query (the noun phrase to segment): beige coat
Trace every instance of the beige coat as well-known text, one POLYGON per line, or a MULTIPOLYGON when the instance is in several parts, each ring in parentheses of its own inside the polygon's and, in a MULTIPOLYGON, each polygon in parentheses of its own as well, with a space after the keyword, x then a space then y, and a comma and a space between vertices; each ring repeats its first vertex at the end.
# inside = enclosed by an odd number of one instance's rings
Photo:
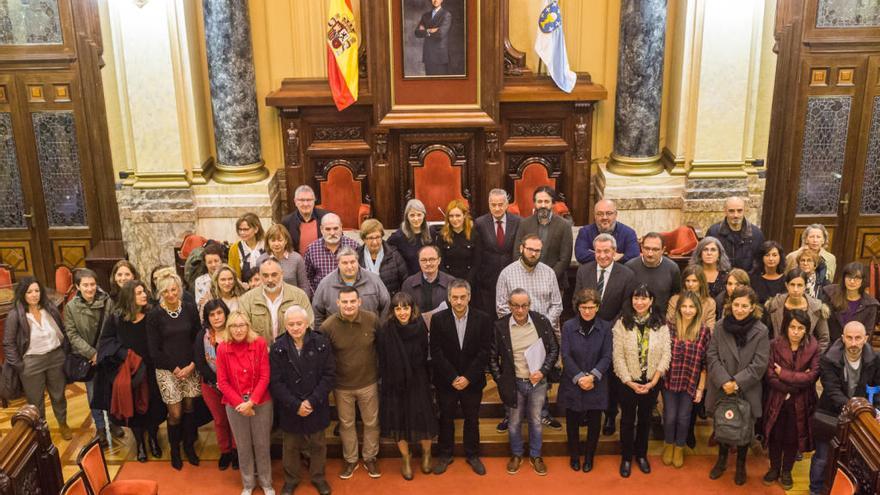
MULTIPOLYGON (((638 332, 634 330, 629 330, 624 327, 622 319, 618 319, 612 330, 613 338, 613 361, 614 371, 623 384, 633 381, 641 376, 638 351, 638 332)), ((671 344, 668 326, 664 325, 658 329, 650 331, 648 355, 647 377, 650 381, 657 371, 663 376, 670 366, 671 354, 671 344)))
MULTIPOLYGON (((239 310, 247 314, 251 321, 252 329, 265 340, 269 347, 274 342, 272 324, 272 318, 263 291, 263 287, 256 287, 241 296, 239 300, 239 310)), ((283 300, 278 311, 278 336, 286 331, 284 327, 284 312, 291 306, 298 305, 306 309, 309 316, 309 327, 313 327, 314 317, 312 308, 307 295, 303 290, 287 283, 283 283, 282 296, 283 300)))

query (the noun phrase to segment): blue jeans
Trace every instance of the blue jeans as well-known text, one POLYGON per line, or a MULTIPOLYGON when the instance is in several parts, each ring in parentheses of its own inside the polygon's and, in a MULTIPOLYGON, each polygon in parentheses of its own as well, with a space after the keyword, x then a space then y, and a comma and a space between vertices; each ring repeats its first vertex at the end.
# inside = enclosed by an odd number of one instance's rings
MULTIPOLYGON (((91 413, 93 420, 95 426, 97 431, 101 431, 105 430, 104 411, 99 409, 91 409, 91 413)), ((85 382, 87 391, 87 395, 90 406, 91 404, 94 393, 94 380, 90 380, 92 381, 85 382)))
POLYGON ((529 441, 529 457, 541 457, 542 433, 541 413, 545 400, 545 396, 548 386, 546 379, 533 386, 528 379, 522 379, 516 378, 517 407, 508 409, 510 422, 508 432, 512 455, 517 456, 522 456, 524 452, 524 445, 521 426, 524 418, 527 414, 529 441))
POLYGON ((814 445, 815 449, 811 461, 809 477, 809 488, 810 494, 817 494, 821 492, 825 479, 825 471, 829 453, 830 443, 826 441, 820 441, 816 440, 814 445))
POLYGON ((693 398, 686 392, 674 392, 662 389, 663 407, 664 441, 668 444, 674 444, 680 447, 685 446, 689 429, 691 416, 693 409, 693 398))

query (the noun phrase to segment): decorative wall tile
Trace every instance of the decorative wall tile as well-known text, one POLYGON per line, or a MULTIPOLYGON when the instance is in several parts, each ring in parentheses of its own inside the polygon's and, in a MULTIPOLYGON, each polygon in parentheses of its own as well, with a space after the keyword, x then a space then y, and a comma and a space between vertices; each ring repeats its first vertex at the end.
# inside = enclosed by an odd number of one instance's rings
POLYGON ((2 0, 0 4, 0 45, 61 44, 63 41, 59 9, 57 0, 2 0))
POLYGON ((57 240, 52 242, 53 248, 54 260, 55 264, 62 264, 72 269, 85 267, 85 260, 87 253, 91 246, 89 239, 69 239, 67 240, 57 240))
POLYGON ((45 101, 43 89, 42 85, 28 85, 28 93, 29 97, 28 98, 29 102, 43 102, 45 101))
POLYGON ((58 111, 56 112, 36 112, 32 114, 34 132, 36 139, 38 158, 44 197, 50 226, 54 227, 65 226, 87 226, 81 175, 80 157, 78 155, 77 140, 74 116, 72 111, 58 111))
POLYGON ((0 85, 0 103, 8 103, 7 89, 5 85, 0 85))
POLYGON ((854 86, 855 70, 854 68, 839 68, 838 71, 838 75, 837 86, 854 86))
POLYGON ((861 210, 861 214, 880 214, 880 96, 875 96, 873 100, 873 108, 866 159, 862 193, 861 210))
POLYGON ((0 115, 0 229, 17 228, 27 228, 23 215, 24 205, 22 187, 17 157, 11 114, 3 111, 0 115))
POLYGON ((71 101, 70 94, 70 84, 54 84, 53 87, 54 96, 53 101, 56 102, 67 102, 71 101))
POLYGON ((30 246, 28 241, 0 241, 0 262, 12 266, 13 270, 19 275, 32 273, 32 266, 30 250, 30 246))
POLYGON ((874 0, 818 0, 816 28, 849 28, 876 27, 880 26, 880 3, 874 0))
POLYGON ((797 202, 797 215, 833 215, 837 214, 852 100, 850 96, 808 97, 800 165, 800 183, 797 202))
POLYGON ((827 84, 828 68, 815 68, 811 70, 810 86, 826 86, 827 84))

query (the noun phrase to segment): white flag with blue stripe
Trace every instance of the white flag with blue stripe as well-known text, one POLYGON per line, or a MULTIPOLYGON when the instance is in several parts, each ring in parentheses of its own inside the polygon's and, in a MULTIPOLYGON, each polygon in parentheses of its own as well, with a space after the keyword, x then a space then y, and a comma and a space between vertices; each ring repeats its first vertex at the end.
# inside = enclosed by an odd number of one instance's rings
POLYGON ((544 62, 551 77, 557 86, 562 90, 570 93, 576 84, 577 76, 569 67, 562 27, 562 15, 557 0, 545 0, 545 6, 539 16, 538 23, 538 29, 535 44, 535 49, 537 53, 544 62))

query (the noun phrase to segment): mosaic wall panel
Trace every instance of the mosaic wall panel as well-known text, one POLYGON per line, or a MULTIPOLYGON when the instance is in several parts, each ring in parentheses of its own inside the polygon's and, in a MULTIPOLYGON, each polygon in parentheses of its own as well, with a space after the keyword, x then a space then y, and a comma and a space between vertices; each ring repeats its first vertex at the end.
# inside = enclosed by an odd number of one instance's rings
POLYGON ((4 263, 10 265, 17 274, 32 274, 32 266, 30 248, 28 241, 0 241, 0 263, 4 263))
POLYGON ((44 198, 46 203, 48 219, 50 227, 79 226, 87 225, 81 177, 80 159, 78 155, 77 140, 74 116, 73 111, 59 111, 57 112, 34 112, 32 117, 44 198))
POLYGON ((875 27, 880 26, 880 3, 875 0, 819 0, 818 4, 816 28, 846 28, 875 27))
POLYGON ((833 96, 831 97, 812 97, 808 98, 800 167, 800 183, 796 210, 798 215, 837 215, 838 205, 846 149, 847 135, 852 100, 851 96, 833 96))
POLYGON ((7 112, 0 112, 0 229, 21 228, 27 228, 26 222, 23 216, 24 206, 22 186, 18 164, 11 114, 7 112))
POLYGON ((59 9, 57 0, 1 0, 0 5, 0 45, 34 45, 59 44, 63 43, 59 9))
POLYGON ((865 167, 863 186, 861 209, 861 214, 880 214, 880 96, 875 96, 873 100, 873 109, 865 167))

